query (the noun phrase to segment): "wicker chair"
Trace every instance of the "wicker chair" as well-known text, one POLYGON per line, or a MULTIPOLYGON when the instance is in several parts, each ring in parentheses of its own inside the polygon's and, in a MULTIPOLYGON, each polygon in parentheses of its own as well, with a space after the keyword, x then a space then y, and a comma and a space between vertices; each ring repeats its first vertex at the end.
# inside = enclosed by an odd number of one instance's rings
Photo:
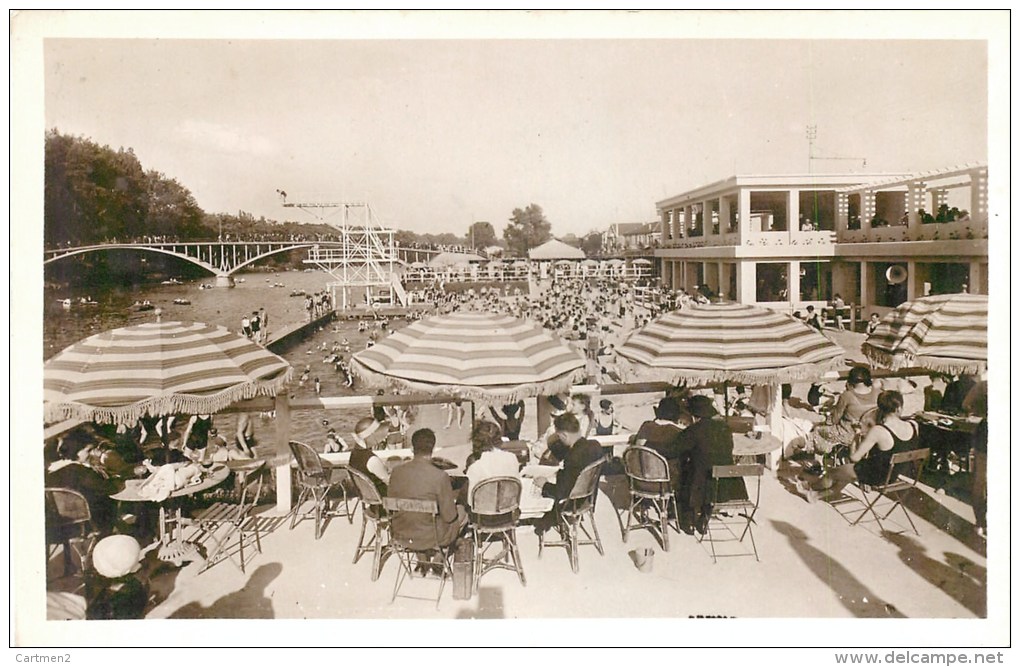
POLYGON ((292 511, 291 530, 296 525, 301 507, 310 497, 314 502, 313 508, 301 516, 302 520, 313 512, 315 520, 315 539, 320 539, 323 527, 323 519, 332 516, 339 516, 339 513, 329 511, 329 493, 338 488, 343 492, 345 510, 344 514, 353 525, 353 516, 350 510, 344 482, 348 479, 347 468, 336 468, 321 459, 317 453, 308 445, 297 441, 292 441, 288 444, 297 463, 297 479, 300 490, 298 499, 292 511))
POLYGON ((598 482, 605 459, 603 458, 590 464, 581 470, 570 493, 566 498, 559 500, 553 510, 556 514, 557 526, 563 539, 551 542, 545 540, 544 533, 539 535, 539 558, 545 546, 567 548, 573 573, 579 572, 578 551, 580 546, 595 546, 600 555, 605 555, 594 517, 594 512, 598 490, 598 482), (584 533, 584 539, 579 538, 579 531, 584 533), (586 524, 590 524, 590 533, 586 524))
POLYGON ((622 537, 625 544, 630 531, 647 528, 659 533, 664 551, 669 551, 669 530, 671 526, 679 533, 677 504, 667 461, 661 454, 649 448, 633 446, 628 448, 623 455, 623 462, 630 489, 630 501, 626 524, 622 529, 622 537), (654 519, 648 516, 647 512, 650 508, 655 510, 656 515, 654 519), (673 521, 668 517, 671 509, 673 513, 673 521), (637 523, 631 524, 636 517, 637 523))
POLYGON ((522 585, 526 586, 526 579, 521 562, 516 539, 516 531, 520 517, 521 480, 515 477, 494 477, 480 482, 471 491, 469 518, 474 540, 473 591, 477 592, 479 581, 482 575, 494 569, 507 569, 517 573, 522 585), (486 557, 486 550, 498 540, 501 549, 496 557, 486 557))
POLYGON ((383 504, 383 499, 371 479, 359 470, 348 468, 348 474, 357 491, 362 509, 362 525, 354 557, 353 564, 357 563, 362 555, 370 551, 374 553, 371 577, 371 581, 376 581, 380 573, 384 553, 389 551, 389 515, 383 504), (373 536, 366 544, 364 539, 369 521, 373 526, 373 536))
POLYGON ((90 549, 88 542, 93 541, 96 536, 92 522, 91 512, 87 500, 80 492, 66 488, 45 488, 45 517, 47 541, 47 556, 51 557, 55 552, 49 552, 49 546, 59 544, 63 546, 63 560, 65 576, 71 571, 74 565, 72 554, 77 557, 83 573, 85 569, 84 562, 90 549))

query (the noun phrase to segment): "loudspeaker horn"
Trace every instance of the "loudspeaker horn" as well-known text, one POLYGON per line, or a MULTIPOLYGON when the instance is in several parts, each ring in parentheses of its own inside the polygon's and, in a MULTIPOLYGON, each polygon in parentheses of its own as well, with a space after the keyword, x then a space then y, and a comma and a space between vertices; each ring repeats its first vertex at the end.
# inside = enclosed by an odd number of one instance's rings
POLYGON ((904 282, 907 280, 908 274, 907 269, 902 265, 892 265, 887 270, 885 275, 886 279, 889 284, 899 284, 904 282))

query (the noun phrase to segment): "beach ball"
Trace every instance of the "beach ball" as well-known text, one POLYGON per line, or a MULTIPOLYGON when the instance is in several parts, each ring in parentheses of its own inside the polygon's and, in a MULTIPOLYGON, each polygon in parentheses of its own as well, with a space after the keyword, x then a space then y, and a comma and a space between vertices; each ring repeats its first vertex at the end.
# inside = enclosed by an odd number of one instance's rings
POLYGON ((141 548, 138 542, 134 537, 127 535, 111 535, 100 540, 95 546, 92 556, 93 566, 100 575, 109 578, 119 578, 138 570, 141 553, 141 548))

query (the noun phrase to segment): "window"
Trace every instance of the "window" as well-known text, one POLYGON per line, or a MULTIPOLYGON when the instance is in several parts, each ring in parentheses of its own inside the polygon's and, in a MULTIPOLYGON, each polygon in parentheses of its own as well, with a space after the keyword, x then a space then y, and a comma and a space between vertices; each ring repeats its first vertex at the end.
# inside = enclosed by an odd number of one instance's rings
POLYGON ((783 302, 788 301, 788 279, 789 263, 756 263, 756 302, 783 302))
POLYGON ((830 302, 832 295, 832 270, 830 262, 815 262, 801 261, 800 266, 800 301, 821 301, 830 302))
POLYGON ((750 202, 752 226, 751 231, 755 232, 788 231, 787 209, 788 211, 787 201, 788 193, 784 191, 751 191, 750 196, 750 202))

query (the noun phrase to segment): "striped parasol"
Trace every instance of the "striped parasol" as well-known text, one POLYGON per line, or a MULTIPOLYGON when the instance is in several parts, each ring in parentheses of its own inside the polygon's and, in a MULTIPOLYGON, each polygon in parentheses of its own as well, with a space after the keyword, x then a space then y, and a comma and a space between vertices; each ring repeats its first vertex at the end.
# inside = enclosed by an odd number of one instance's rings
POLYGON ((261 395, 275 395, 290 379, 292 370, 287 362, 245 338, 220 326, 186 322, 155 322, 120 328, 95 335, 70 346, 44 364, 44 416, 47 421, 74 418, 101 422, 133 424, 140 416, 184 413, 205 414, 218 411, 237 401, 261 395))
POLYGON ((842 361, 844 350, 817 331, 794 317, 752 305, 726 303, 696 306, 666 314, 632 334, 618 349, 621 370, 635 379, 666 381, 674 384, 728 382, 747 384, 775 384, 816 378, 842 361))
POLYGON ((426 318, 392 334, 373 346, 354 355, 351 361, 352 369, 370 385, 389 389, 446 393, 484 402, 512 402, 525 397, 558 393, 584 378, 584 360, 581 355, 534 322, 490 313, 461 312, 426 318))
POLYGON ((918 367, 945 373, 981 373, 987 369, 987 337, 988 299, 986 295, 952 294, 925 297, 902 304, 882 318, 875 331, 862 343, 862 351, 868 359, 877 365, 895 370, 906 367, 918 367))

